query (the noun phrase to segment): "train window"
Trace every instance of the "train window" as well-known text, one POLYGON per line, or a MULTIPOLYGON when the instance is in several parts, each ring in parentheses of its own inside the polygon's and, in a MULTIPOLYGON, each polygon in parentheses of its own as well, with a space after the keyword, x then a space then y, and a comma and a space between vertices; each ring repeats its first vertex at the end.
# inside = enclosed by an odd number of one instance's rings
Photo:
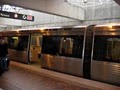
POLYGON ((120 36, 95 36, 94 47, 93 58, 94 60, 98 60, 100 61, 103 60, 101 61, 115 62, 120 62, 120 36))
POLYGON ((47 54, 57 55, 57 54, 59 50, 59 43, 60 39, 58 37, 52 36, 43 36, 42 45, 42 53, 47 54))
POLYGON ((64 54, 68 55, 71 55, 72 53, 73 43, 73 39, 69 37, 62 37, 60 40, 60 47, 59 54, 63 55, 61 54, 66 55, 64 54))
POLYGON ((15 49, 17 44, 18 38, 19 37, 8 37, 8 44, 9 48, 14 49, 15 49))
POLYGON ((28 36, 21 36, 17 37, 8 37, 8 45, 10 49, 15 49, 21 51, 26 50, 27 49, 28 41, 28 36))
POLYGON ((42 53, 49 54, 64 56, 71 57, 82 58, 83 43, 84 36, 74 36, 70 35, 72 36, 43 36, 42 49, 42 53))

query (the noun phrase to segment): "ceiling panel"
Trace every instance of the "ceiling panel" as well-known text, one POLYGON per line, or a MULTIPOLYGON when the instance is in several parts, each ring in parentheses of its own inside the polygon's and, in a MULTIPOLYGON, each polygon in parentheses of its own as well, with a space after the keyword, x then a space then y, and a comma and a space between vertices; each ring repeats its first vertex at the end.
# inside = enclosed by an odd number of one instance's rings
POLYGON ((114 0, 67 0, 68 3, 81 7, 89 7, 101 5, 105 4, 114 3, 115 3, 114 0))

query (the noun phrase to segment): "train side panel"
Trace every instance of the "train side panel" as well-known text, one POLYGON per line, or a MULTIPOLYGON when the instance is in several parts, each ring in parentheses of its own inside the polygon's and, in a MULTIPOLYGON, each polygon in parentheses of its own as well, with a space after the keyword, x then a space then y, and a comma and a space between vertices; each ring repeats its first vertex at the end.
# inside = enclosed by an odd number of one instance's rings
POLYGON ((92 79, 108 83, 118 85, 120 85, 120 27, 116 26, 113 26, 114 28, 106 26, 97 27, 96 25, 94 32, 93 43, 93 49, 91 59, 91 77, 92 79), (115 28, 116 27, 118 28, 115 28))

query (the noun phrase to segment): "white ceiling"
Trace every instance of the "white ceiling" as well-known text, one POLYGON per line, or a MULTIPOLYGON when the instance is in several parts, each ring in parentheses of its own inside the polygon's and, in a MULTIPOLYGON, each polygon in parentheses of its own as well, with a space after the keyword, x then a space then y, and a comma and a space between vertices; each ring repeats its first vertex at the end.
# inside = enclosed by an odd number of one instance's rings
MULTIPOLYGON (((87 7, 91 7, 105 4, 115 3, 114 0, 65 0, 67 3, 78 6, 83 8, 87 7)), ((22 8, 11 6, 8 5, 7 7, 3 7, 1 8, 1 5, 0 8, 1 9, 4 9, 3 12, 5 9, 5 11, 9 10, 7 11, 16 12, 20 12, 18 11, 24 8, 22 8)), ((8 25, 0 25, 0 29, 2 29, 2 26, 3 28, 8 27, 8 25)), ((11 26, 9 25, 9 27, 13 27, 15 26, 11 26)))
POLYGON ((98 6, 99 5, 106 4, 115 3, 114 0, 66 0, 66 2, 67 2, 74 5, 81 7, 84 7, 82 8, 87 7, 98 6))

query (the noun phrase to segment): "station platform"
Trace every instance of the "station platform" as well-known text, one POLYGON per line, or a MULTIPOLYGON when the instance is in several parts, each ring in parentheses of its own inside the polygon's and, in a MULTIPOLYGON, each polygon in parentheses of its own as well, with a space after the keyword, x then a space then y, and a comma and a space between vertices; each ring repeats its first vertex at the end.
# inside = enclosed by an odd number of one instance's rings
POLYGON ((79 77, 69 75, 57 72, 45 69, 43 69, 39 66, 29 65, 12 61, 11 61, 10 65, 10 69, 1 76, 0 77, 0 90, 120 90, 120 87, 108 84, 95 81, 81 78, 79 77))

